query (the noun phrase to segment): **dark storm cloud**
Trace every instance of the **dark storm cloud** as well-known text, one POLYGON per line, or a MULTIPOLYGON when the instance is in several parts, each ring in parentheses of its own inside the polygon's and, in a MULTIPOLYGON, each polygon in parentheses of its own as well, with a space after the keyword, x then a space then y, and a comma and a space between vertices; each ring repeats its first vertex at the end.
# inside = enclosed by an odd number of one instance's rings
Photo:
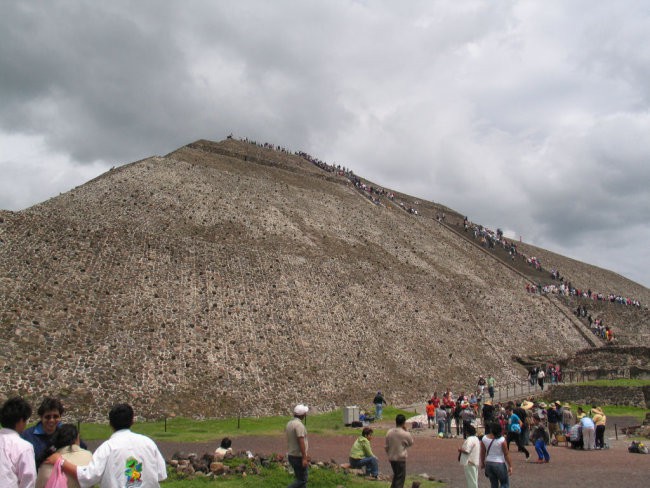
POLYGON ((0 157, 0 170, 11 179, 0 180, 0 206, 19 209, 78 184, 93 171, 168 151, 199 138, 220 139, 229 134, 278 143, 346 166, 378 183, 448 205, 487 225, 502 227, 533 242, 614 269, 647 283, 648 262, 639 268, 647 246, 650 210, 645 182, 649 181, 650 85, 650 17, 646 1, 616 2, 457 1, 371 2, 335 0, 330 2, 226 1, 1 2, 0 33, 0 140, 7 148, 0 157), (624 237, 625 252, 618 252, 611 236, 624 237))

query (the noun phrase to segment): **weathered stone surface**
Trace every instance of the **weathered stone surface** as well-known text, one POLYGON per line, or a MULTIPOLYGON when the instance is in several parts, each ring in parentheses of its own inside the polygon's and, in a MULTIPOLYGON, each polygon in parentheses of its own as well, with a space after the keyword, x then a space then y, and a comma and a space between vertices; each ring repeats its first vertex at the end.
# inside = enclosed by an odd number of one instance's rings
POLYGON ((110 404, 128 400, 143 418, 158 418, 179 414, 203 417, 284 413, 299 400, 324 411, 342 405, 368 403, 378 388, 384 391, 391 403, 409 403, 449 386, 456 391, 475 384, 478 374, 492 372, 501 384, 524 375, 521 366, 510 360, 513 353, 561 355, 587 346, 564 315, 546 299, 525 293, 524 280, 439 224, 431 214, 441 206, 402 195, 398 196, 421 210, 419 216, 408 214, 395 205, 377 206, 358 193, 345 178, 325 172, 301 158, 235 141, 197 142, 164 157, 154 157, 117 168, 69 192, 20 212, 0 212, 0 367, 3 372, 2 395, 20 393, 37 402, 47 393, 62 397, 72 417, 105 420, 110 404))

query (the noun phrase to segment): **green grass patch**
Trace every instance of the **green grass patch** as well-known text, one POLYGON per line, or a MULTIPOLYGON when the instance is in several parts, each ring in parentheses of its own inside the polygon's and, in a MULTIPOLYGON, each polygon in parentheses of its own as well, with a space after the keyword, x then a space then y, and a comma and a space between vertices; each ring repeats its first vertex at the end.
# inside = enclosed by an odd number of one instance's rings
MULTIPOLYGON (((178 475, 169 468, 169 478, 161 485, 167 488, 204 488, 208 487, 221 488, 256 488, 260 486, 267 488, 284 488, 292 482, 293 476, 280 464, 272 463, 269 467, 261 468, 259 474, 243 476, 238 474, 234 474, 212 478, 204 476, 185 477, 178 475)), ((330 488, 338 486, 349 488, 380 487, 389 487, 391 482, 383 481, 374 481, 368 480, 355 474, 347 474, 343 471, 311 466, 309 472, 309 480, 308 484, 310 488, 330 488)), ((408 476, 406 486, 410 486, 413 480, 420 479, 422 488, 435 488, 443 486, 443 484, 408 476)))
POLYGON ((623 379, 601 380, 595 380, 577 383, 576 386, 584 386, 607 387, 639 387, 650 386, 650 380, 636 379, 623 379))
MULTIPOLYGON (((613 425, 610 421, 610 417, 633 417, 640 421, 639 423, 644 420, 648 410, 643 408, 618 405, 596 405, 600 407, 608 418, 608 425, 613 425)), ((575 415, 578 407, 582 408, 585 413, 589 414, 589 413, 593 405, 571 404, 572 411, 575 415)))
MULTIPOLYGON (((197 420, 179 417, 168 418, 166 422, 162 420, 149 422, 141 422, 134 424, 132 430, 158 440, 182 442, 202 442, 217 441, 224 437, 276 435, 282 434, 287 423, 291 417, 287 416, 274 416, 272 417, 215 419, 197 420)), ((360 429, 352 429, 344 427, 342 409, 330 412, 307 416, 306 423, 309 434, 332 435, 358 435, 360 429)), ((84 440, 104 440, 111 436, 111 429, 107 424, 81 423, 81 435, 84 440)), ((394 419, 397 414, 401 413, 409 417, 414 413, 387 406, 384 410, 384 419, 394 419)), ((375 436, 382 436, 386 434, 386 429, 375 429, 375 436)))

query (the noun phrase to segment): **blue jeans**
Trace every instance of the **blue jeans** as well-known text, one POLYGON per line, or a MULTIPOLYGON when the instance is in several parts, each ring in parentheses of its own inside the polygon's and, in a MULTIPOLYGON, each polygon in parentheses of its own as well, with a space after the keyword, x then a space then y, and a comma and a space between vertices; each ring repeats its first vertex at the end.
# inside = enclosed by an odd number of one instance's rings
POLYGON ((438 433, 442 433, 444 434, 446 429, 445 428, 445 424, 446 424, 445 420, 440 420, 437 422, 438 428, 438 433))
POLYGON ((535 443, 535 449, 537 453, 539 461, 543 459, 548 462, 549 460, 550 462, 550 457, 543 439, 537 439, 535 443))
POLYGON ((365 468, 367 474, 373 476, 378 476, 379 471, 377 458, 373 456, 361 459, 357 459, 349 458, 349 460, 351 467, 356 469, 365 468))
POLYGON ((375 406, 375 419, 378 420, 382 418, 383 410, 383 404, 381 403, 376 403, 375 406))
POLYGON ((304 488, 307 486, 308 476, 308 467, 302 467, 302 457, 298 456, 293 456, 289 455, 288 460, 290 464, 294 471, 295 478, 294 482, 289 485, 288 488, 304 488))
POLYGON ((486 474, 490 481, 491 488, 509 488, 509 480, 507 466, 505 463, 501 463, 487 462, 485 470, 486 474))

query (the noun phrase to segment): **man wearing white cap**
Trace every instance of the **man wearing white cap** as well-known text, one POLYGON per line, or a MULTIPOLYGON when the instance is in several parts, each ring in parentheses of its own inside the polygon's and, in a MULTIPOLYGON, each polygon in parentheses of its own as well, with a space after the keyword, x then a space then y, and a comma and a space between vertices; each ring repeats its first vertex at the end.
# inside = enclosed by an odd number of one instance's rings
POLYGON ((297 404, 294 409, 294 418, 288 422, 285 430, 288 444, 288 460, 294 471, 295 481, 287 487, 290 488, 303 488, 307 486, 308 476, 309 458, 307 454, 308 449, 307 432, 303 423, 308 411, 308 407, 302 404, 297 404))

